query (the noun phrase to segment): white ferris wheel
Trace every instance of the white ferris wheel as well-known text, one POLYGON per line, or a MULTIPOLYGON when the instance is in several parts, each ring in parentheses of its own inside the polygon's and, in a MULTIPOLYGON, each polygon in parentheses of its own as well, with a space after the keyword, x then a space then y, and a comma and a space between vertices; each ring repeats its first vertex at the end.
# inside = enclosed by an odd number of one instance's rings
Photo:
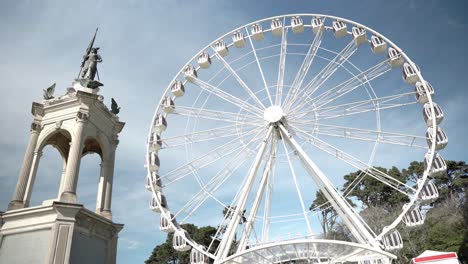
POLYGON ((403 247, 398 225, 416 226, 424 223, 424 214, 420 206, 437 198, 439 193, 430 178, 446 169, 445 163, 438 151, 447 145, 447 135, 438 127, 443 118, 443 110, 433 101, 434 89, 423 77, 419 68, 401 49, 381 34, 361 24, 345 19, 326 15, 296 14, 268 18, 253 22, 233 30, 210 43, 185 64, 163 93, 157 107, 149 130, 146 161, 148 173, 145 187, 153 193, 149 208, 160 214, 159 230, 173 234, 173 248, 178 251, 190 251, 190 263, 364 263, 387 263, 395 258, 394 251, 403 247), (394 211, 396 216, 381 228, 372 227, 359 213, 360 205, 351 206, 348 195, 366 177, 376 180, 406 197, 407 202, 394 211), (404 182, 374 167, 407 166, 411 160, 424 160, 426 166, 423 177, 412 182, 404 182), (338 220, 350 235, 348 241, 324 236, 319 221, 323 211, 332 208, 338 220), (198 242, 181 225, 187 223, 216 227, 216 232, 208 241, 198 242), (328 202, 309 209, 319 190, 328 202), (344 188, 343 174, 360 171, 358 176, 344 188))

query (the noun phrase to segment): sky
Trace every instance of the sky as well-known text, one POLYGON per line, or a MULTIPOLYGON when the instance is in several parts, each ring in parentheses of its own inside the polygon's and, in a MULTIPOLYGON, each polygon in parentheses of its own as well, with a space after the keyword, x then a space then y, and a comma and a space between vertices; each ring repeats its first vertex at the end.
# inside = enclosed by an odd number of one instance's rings
MULTIPOLYGON (((465 52, 467 40, 468 20, 464 13, 468 5, 466 1, 407 0, 395 1, 296 1, 261 0, 253 1, 168 1, 22 1, 0 1, 0 49, 4 55, 0 63, 0 89, 3 99, 0 105, 2 129, 0 139, 0 210, 5 210, 12 196, 29 136, 31 101, 41 101, 42 89, 57 82, 56 94, 63 94, 78 73, 82 55, 96 27, 100 27, 96 42, 104 61, 99 66, 100 77, 105 85, 100 91, 109 107, 112 96, 122 108, 119 117, 126 125, 121 134, 116 159, 112 210, 115 222, 126 224, 119 238, 117 263, 141 263, 149 256, 155 245, 163 241, 166 235, 158 230, 158 216, 147 209, 148 193, 144 190, 143 181, 146 174, 143 165, 147 132, 153 113, 164 90, 181 67, 204 46, 232 29, 262 18, 293 13, 313 13, 334 15, 358 22, 376 30, 394 42, 421 67, 423 74, 436 88, 436 102, 444 109, 445 115, 443 126, 451 141, 442 155, 449 160, 468 160, 466 151, 468 127, 465 121, 465 101, 468 97, 464 76, 467 72, 468 57, 465 52)), ((58 153, 48 146, 40 166, 32 201, 36 206, 43 200, 55 197, 57 193, 60 162, 58 153)), ((96 154, 85 157, 82 163, 78 188, 78 198, 89 208, 93 209, 97 186, 93 178, 82 175, 98 175, 99 160, 96 154)))

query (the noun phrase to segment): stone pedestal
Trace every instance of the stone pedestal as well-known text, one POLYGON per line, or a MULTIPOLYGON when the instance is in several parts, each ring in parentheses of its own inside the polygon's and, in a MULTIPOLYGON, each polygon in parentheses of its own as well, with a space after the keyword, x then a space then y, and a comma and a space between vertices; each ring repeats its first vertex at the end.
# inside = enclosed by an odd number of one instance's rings
POLYGON ((123 228, 123 224, 117 224, 104 217, 89 210, 78 204, 72 204, 54 201, 51 205, 40 206, 8 211, 0 214, 0 263, 14 263, 18 264, 27 263, 55 263, 59 264, 66 263, 115 263, 117 246, 118 233, 123 228))

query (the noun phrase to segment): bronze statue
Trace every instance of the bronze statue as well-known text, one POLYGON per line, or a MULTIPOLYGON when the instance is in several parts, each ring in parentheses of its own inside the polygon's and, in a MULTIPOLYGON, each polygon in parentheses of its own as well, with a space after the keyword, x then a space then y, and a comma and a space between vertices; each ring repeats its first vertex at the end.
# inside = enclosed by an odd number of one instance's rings
POLYGON ((97 73, 97 64, 103 61, 102 60, 101 56, 96 52, 99 50, 99 47, 96 48, 92 48, 90 53, 87 57, 85 64, 85 66, 83 70, 81 78, 85 79, 94 80, 95 77, 97 73))
POLYGON ((47 89, 43 90, 43 97, 46 101, 47 100, 54 98, 53 94, 54 94, 56 83, 53 84, 49 87, 47 89))
POLYGON ((116 115, 120 112, 120 107, 118 107, 118 105, 116 101, 115 102, 114 98, 111 98, 111 112, 116 115))
POLYGON ((98 29, 97 28, 92 39, 87 48, 81 64, 81 68, 80 72, 76 81, 79 81, 82 86, 93 89, 97 88, 104 85, 99 81, 99 75, 97 67, 98 63, 102 62, 102 58, 98 53, 99 47, 93 47, 96 36, 98 29), (98 80, 95 80, 96 75, 98 80))

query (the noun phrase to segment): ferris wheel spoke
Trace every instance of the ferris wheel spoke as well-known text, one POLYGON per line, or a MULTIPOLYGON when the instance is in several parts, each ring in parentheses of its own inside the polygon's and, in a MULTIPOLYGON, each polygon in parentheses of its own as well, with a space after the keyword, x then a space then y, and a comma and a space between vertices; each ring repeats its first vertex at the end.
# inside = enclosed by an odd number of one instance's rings
POLYGON ((274 152, 270 155, 274 155, 274 162, 271 163, 272 167, 270 169, 270 175, 267 179, 265 195, 264 209, 262 230, 261 239, 262 242, 268 241, 269 237, 270 227, 270 222, 272 195, 273 191, 276 172, 277 146, 278 131, 273 131, 273 136, 274 152))
MULTIPOLYGON (((201 131, 197 131, 181 135, 164 138, 162 140, 162 149, 166 149, 184 146, 188 144, 201 142, 213 140, 221 138, 231 137, 233 136, 240 135, 236 128, 239 125, 230 125, 226 126, 210 129, 201 131)), ((255 128, 252 124, 252 129, 255 128)))
POLYGON ((266 81, 265 76, 263 72, 261 64, 259 59, 254 45, 250 34, 246 26, 245 29, 245 30, 247 34, 250 44, 252 50, 257 63, 258 68, 267 94, 270 104, 273 105, 273 101, 266 81))
POLYGON ((313 234, 310 222, 308 216, 306 208, 301 191, 300 190, 295 171, 294 167, 292 164, 289 154, 289 152, 284 141, 282 141, 283 143, 283 147, 286 154, 286 157, 288 162, 291 175, 292 176, 296 191, 300 202, 303 215, 307 227, 308 235, 312 235, 313 234))
MULTIPOLYGON (((255 94, 246 84, 240 77, 234 69, 229 65, 225 59, 216 52, 216 57, 221 61, 223 65, 237 81, 241 86, 254 101, 259 105, 264 108, 265 108, 264 104, 261 102, 255 94)), ((214 50, 213 46, 212 49, 214 50)))
POLYGON ((337 190, 315 163, 310 159, 306 153, 290 134, 282 124, 278 124, 283 138, 293 150, 295 150, 299 159, 304 167, 313 179, 326 198, 330 201, 333 207, 344 223, 349 229, 358 242, 372 245, 378 247, 375 243, 375 236, 362 220, 357 213, 353 210, 351 206, 337 190))
MULTIPOLYGON (((281 105, 282 96, 283 92, 284 79, 285 67, 286 59, 287 43, 287 39, 288 29, 285 27, 283 27, 283 30, 281 44, 281 49, 279 62, 278 71, 277 90, 276 94, 275 105, 281 105)), ((283 26, 285 22, 285 18, 283 18, 283 26)))
POLYGON ((205 82, 198 78, 194 78, 194 83, 202 89, 216 96, 221 99, 230 103, 240 108, 257 116, 262 116, 263 112, 261 109, 248 103, 243 100, 224 91, 219 88, 212 85, 206 82, 205 82))
MULTIPOLYGON (((423 148, 427 149, 426 137, 424 137, 399 133, 389 132, 378 130, 373 130, 341 126, 329 125, 317 123, 308 123, 307 128, 301 129, 301 131, 308 134, 312 134, 351 139, 356 140, 368 141, 375 142, 413 147, 423 148), (309 125, 313 125, 312 129, 309 125)), ((299 128, 301 125, 291 124, 295 127, 299 128)))
MULTIPOLYGON (((360 87, 365 83, 367 83, 381 76, 392 69, 391 65, 388 63, 388 59, 383 61, 354 76, 347 80, 326 91, 312 99, 313 104, 314 102, 314 107, 319 108, 330 103, 360 87)), ((310 97, 306 97, 306 99, 302 102, 308 101, 310 97)))
POLYGON ((292 114, 290 119, 300 123, 302 122, 315 123, 319 120, 330 119, 365 113, 373 111, 389 109, 415 104, 418 103, 414 99, 415 92, 405 93, 382 97, 380 97, 359 101, 324 107, 317 109, 306 110, 292 114), (303 119, 313 115, 311 114, 316 114, 317 118, 309 122, 303 119))
POLYGON ((289 91, 286 97, 285 102, 289 102, 291 100, 295 100, 301 90, 304 80, 309 70, 318 51, 322 41, 324 35, 324 31, 320 30, 322 31, 317 32, 312 42, 311 43, 307 53, 297 73, 289 91))
POLYGON ((218 171, 214 177, 202 187, 198 193, 194 195, 192 199, 187 202, 175 215, 177 217, 180 213, 184 212, 188 213, 181 222, 185 222, 199 207, 203 205, 206 200, 210 197, 214 199, 224 207, 227 206, 214 197, 213 193, 217 191, 237 170, 241 165, 245 163, 252 155, 251 151, 246 151, 245 147, 236 152, 233 156, 234 158, 230 159, 222 169, 218 171))
POLYGON ((166 181, 165 187, 189 175, 194 171, 207 166, 220 159, 230 154, 243 147, 239 142, 242 137, 250 136, 255 134, 254 138, 258 138, 262 131, 257 129, 248 132, 241 136, 235 138, 222 145, 217 147, 206 153, 202 156, 195 159, 189 161, 183 165, 171 171, 166 174, 160 177, 166 181))
MULTIPOLYGON (((297 96, 291 99, 286 105, 286 110, 289 111, 294 104, 299 100, 303 100, 304 97, 309 98, 330 78, 336 71, 339 68, 352 56, 357 49, 358 46, 356 44, 352 39, 348 45, 344 48, 338 53, 336 55, 302 90, 302 91, 297 93, 297 96)), ((299 105, 296 109, 301 107, 299 105)))
POLYGON ((267 133, 258 149, 258 151, 252 165, 249 170, 245 183, 242 187, 242 191, 240 192, 234 212, 231 214, 232 218, 227 227, 225 235, 226 236, 221 242, 219 246, 219 253, 215 262, 225 258, 228 254, 230 249, 236 232, 236 228, 240 220, 240 218, 245 207, 248 197, 251 192, 253 185, 255 179, 260 165, 273 130, 273 126, 269 126, 267 133))
POLYGON ((271 139, 271 147, 269 153, 269 157, 264 167, 263 175, 262 175, 259 187, 252 204, 249 215, 246 222, 244 224, 244 228, 241 234, 238 244, 237 253, 245 249, 247 245, 246 243, 250 236, 257 213, 261 203, 264 192, 266 188, 274 166, 276 158, 276 143, 277 139, 273 137, 271 139))
POLYGON ((206 109, 194 107, 178 106, 173 114, 189 117, 209 119, 214 120, 232 123, 253 125, 254 126, 258 126, 260 120, 262 119, 255 115, 235 113, 231 112, 222 111, 206 109))
POLYGON ((357 169, 363 171, 367 175, 381 182, 408 197, 412 197, 416 191, 414 188, 387 174, 362 161, 330 144, 325 142, 314 136, 309 133, 300 130, 300 129, 295 128, 300 132, 308 137, 302 137, 305 141, 311 144, 319 149, 340 160, 352 166, 357 169))

